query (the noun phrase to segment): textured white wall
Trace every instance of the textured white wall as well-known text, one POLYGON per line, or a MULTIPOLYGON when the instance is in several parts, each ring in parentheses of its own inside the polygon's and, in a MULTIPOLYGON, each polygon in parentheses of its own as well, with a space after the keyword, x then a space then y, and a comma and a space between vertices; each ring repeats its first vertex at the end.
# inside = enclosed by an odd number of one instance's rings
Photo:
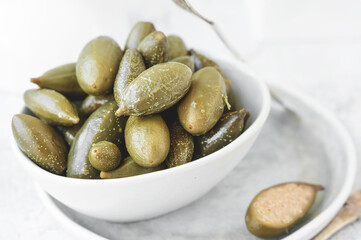
MULTIPOLYGON (((91 39, 99 35, 107 35, 114 37, 123 47, 129 31, 135 22, 145 20, 155 22, 156 28, 168 34, 176 33, 183 37, 186 43, 190 47, 205 49, 221 55, 228 55, 227 51, 209 27, 204 23, 178 7, 170 0, 154 0, 150 1, 138 0, 127 1, 121 0, 71 0, 55 1, 35 0, 29 1, 13 0, 0 1, 0 64, 2 71, 2 77, 0 81, 7 83, 1 85, 0 89, 15 91, 22 91, 32 86, 27 81, 32 76, 37 76, 52 67, 68 62, 75 61, 83 46, 91 39)), ((241 52, 250 52, 256 42, 251 39, 249 24, 246 20, 248 17, 244 1, 225 0, 221 2, 213 0, 201 1, 191 1, 198 10, 206 16, 219 23, 223 30, 241 52)))
POLYGON ((342 41, 352 41, 361 40, 361 1, 357 0, 304 0, 300 1, 292 0, 263 0, 264 12, 264 33, 264 37, 268 40, 299 41, 325 41, 329 42, 342 41))
MULTIPOLYGON (((76 60, 79 53, 86 42, 99 35, 109 35, 118 41, 122 46, 132 25, 137 21, 146 20, 154 22, 157 28, 168 34, 176 33, 183 37, 188 46, 203 49, 211 52, 222 58, 226 58, 229 54, 217 37, 207 25, 193 16, 180 9, 170 0, 154 0, 150 1, 142 0, 69 0, 57 1, 35 0, 30 1, 20 0, 1 0, 0 5, 0 56, 1 82, 0 89, 20 92, 30 87, 28 80, 31 76, 36 76, 57 65, 76 60)), ((199 12, 218 23, 224 33, 241 54, 247 57, 255 52, 260 40, 267 41, 332 41, 340 39, 354 40, 361 39, 361 28, 360 19, 361 1, 353 0, 306 0, 300 1, 288 0, 189 0, 199 12)))

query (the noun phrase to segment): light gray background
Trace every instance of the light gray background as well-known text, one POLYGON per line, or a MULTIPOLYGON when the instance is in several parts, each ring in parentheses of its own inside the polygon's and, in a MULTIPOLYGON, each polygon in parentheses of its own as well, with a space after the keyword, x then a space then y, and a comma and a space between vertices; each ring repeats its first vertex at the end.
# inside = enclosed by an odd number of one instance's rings
MULTIPOLYGON (((39 75, 50 68, 60 64, 75 61, 83 45, 92 38, 101 35, 110 35, 123 45, 130 27, 138 20, 149 20, 154 22, 157 28, 169 34, 176 33, 183 37, 188 46, 210 51, 214 54, 227 59, 228 52, 205 24, 174 6, 169 0, 137 1, 73 1, 69 0, 59 1, 18 1, 2 0, 0 4, 0 98, 3 111, 0 126, 0 150, 3 154, 0 163, 0 239, 72 239, 71 235, 44 209, 34 191, 34 184, 27 174, 18 163, 11 152, 9 141, 11 116, 21 108, 23 91, 32 87, 28 78, 39 75)), ((349 131, 355 142, 358 154, 360 157, 361 129, 361 94, 361 29, 360 2, 356 0, 327 0, 314 1, 276 0, 258 1, 244 0, 208 1, 194 0, 190 1, 198 10, 219 24, 235 46, 246 58, 249 64, 259 76, 270 82, 286 83, 295 87, 312 96, 337 115, 349 131)), ((356 222, 337 234, 333 239, 360 239, 361 222, 356 222)), ((357 177, 354 190, 361 188, 361 179, 357 177)), ((361 162, 358 168, 358 176, 361 171, 361 162)))

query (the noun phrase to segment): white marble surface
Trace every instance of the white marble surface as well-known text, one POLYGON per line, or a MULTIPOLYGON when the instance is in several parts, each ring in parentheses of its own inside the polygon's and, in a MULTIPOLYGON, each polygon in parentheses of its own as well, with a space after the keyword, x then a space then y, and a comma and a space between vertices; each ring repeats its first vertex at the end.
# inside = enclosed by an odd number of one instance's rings
MULTIPOLYGON (((0 239, 74 239, 44 208, 33 190, 35 185, 13 156, 9 143, 11 117, 22 105, 22 92, 32 86, 28 82, 29 77, 38 75, 52 66, 75 60, 78 53, 84 43, 96 35, 105 34, 111 35, 121 43, 125 41, 124 32, 128 31, 132 22, 144 19, 153 20, 159 29, 164 29, 167 33, 178 32, 183 36, 189 46, 201 47, 223 55, 228 53, 215 38, 213 33, 206 26, 185 13, 181 13, 167 1, 161 0, 151 3, 138 1, 101 1, 72 1, 68 0, 55 2, 37 0, 33 1, 14 1, 6 0, 0 2, 0 66, 1 72, 0 99, 2 103, 2 118, 0 118, 0 150, 4 154, 0 161, 0 224, 0 239)), ((312 96, 340 117, 356 143, 358 157, 361 153, 361 93, 361 60, 360 19, 352 12, 340 20, 353 26, 354 31, 346 31, 342 24, 335 27, 335 33, 328 29, 325 34, 320 34, 316 26, 312 31, 302 30, 302 36, 297 35, 295 29, 291 36, 279 34, 283 29, 275 29, 274 35, 270 30, 253 33, 248 25, 240 23, 247 12, 243 9, 249 6, 249 1, 238 1, 228 0, 222 5, 213 0, 206 3, 199 1, 191 1, 220 23, 226 33, 241 52, 246 53, 248 63, 259 75, 268 81, 291 84, 312 96)), ((347 227, 331 239, 360 239, 361 225, 360 221, 347 227)), ((311 2, 307 0, 307 6, 320 14, 307 14, 313 17, 317 26, 327 25, 325 18, 330 17, 329 9, 310 6, 311 2), (317 16, 324 20, 317 22, 317 16)), ((349 5, 358 7, 357 1, 348 0, 346 9, 354 9, 349 5)), ((357 178, 354 189, 361 189, 361 178, 357 178)), ((269 4, 266 16, 271 17, 274 12, 269 4)), ((291 17, 286 14, 278 14, 280 23, 287 21, 281 16, 291 17)), ((334 10, 341 6, 338 1, 331 1, 334 10)), ((272 17, 267 26, 278 26, 272 17)), ((300 15, 292 23, 301 26, 300 15)), ((259 25, 257 21, 250 21, 256 29, 259 25)), ((358 168, 358 176, 361 172, 361 162, 358 168)), ((288 24, 284 28, 291 31, 288 24)), ((277 11, 287 12, 285 8, 277 11)), ((283 1, 272 1, 279 4, 283 1)))

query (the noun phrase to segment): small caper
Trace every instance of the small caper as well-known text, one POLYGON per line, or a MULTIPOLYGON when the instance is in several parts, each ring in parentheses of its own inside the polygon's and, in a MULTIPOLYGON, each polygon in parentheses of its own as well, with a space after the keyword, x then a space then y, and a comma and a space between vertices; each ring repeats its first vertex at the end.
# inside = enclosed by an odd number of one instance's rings
POLYGON ((215 126, 209 131, 207 133, 196 138, 195 142, 196 148, 196 152, 197 158, 203 157, 212 153, 224 147, 230 143, 238 137, 242 132, 244 128, 246 122, 250 114, 244 109, 240 110, 241 111, 230 112, 223 114, 221 118, 215 126))
POLYGON ((125 49, 136 49, 141 41, 148 35, 152 32, 156 30, 155 29, 154 25, 150 22, 137 22, 133 27, 130 32, 128 36, 127 41, 125 47, 125 49))
POLYGON ((76 124, 80 121, 77 110, 70 101, 61 94, 53 90, 47 89, 35 89, 33 90, 27 90, 24 94, 24 98, 26 105, 34 114, 47 123, 52 125, 56 125, 69 126, 76 124))
POLYGON ((102 171, 110 171, 115 169, 119 166, 121 159, 121 153, 119 149, 114 143, 106 141, 102 141, 97 143, 92 146, 89 152, 89 161, 92 166, 96 169, 102 171))
POLYGON ((109 94, 107 95, 102 95, 96 96, 90 95, 84 99, 80 108, 80 112, 86 116, 88 116, 96 110, 101 106, 110 101, 114 100, 114 98, 113 94, 109 94))
POLYGON ((169 154, 166 160, 166 164, 169 168, 179 166, 187 163, 191 161, 193 156, 194 149, 193 136, 186 131, 184 129, 178 121, 174 121, 176 122, 173 122, 170 128, 170 147, 169 154))
POLYGON ((125 158, 118 168, 114 170, 106 172, 107 171, 101 171, 100 174, 100 178, 105 179, 121 178, 135 176, 149 173, 162 170, 167 168, 166 167, 164 163, 156 167, 153 167, 147 168, 139 166, 131 157, 132 156, 127 156, 129 157, 125 158))
POLYGON ((191 85, 191 80, 192 72, 186 65, 175 62, 164 63, 158 64, 144 71, 128 85, 119 103, 118 101, 119 108, 116 112, 117 116, 125 115, 142 116, 158 113, 172 106, 180 100, 188 91, 191 85))
POLYGON ((87 43, 80 54, 76 67, 76 76, 79 84, 83 91, 90 95, 105 95, 111 92, 117 72, 123 53, 118 44, 112 38, 104 36, 100 36, 87 43))
POLYGON ((166 37, 162 32, 158 31, 154 31, 144 38, 139 44, 137 48, 137 49, 142 55, 144 59, 145 64, 147 68, 151 67, 155 65, 166 61, 167 59, 167 46, 168 46, 166 37))
POLYGON ((50 126, 35 117, 23 114, 16 114, 12 120, 12 129, 14 137, 20 149, 34 162, 41 167, 50 172, 61 175, 65 172, 68 150, 68 148, 64 140, 59 133, 50 126))
POLYGON ((160 165, 166 158, 168 154, 170 145, 170 139, 169 130, 166 124, 160 115, 151 115, 153 116, 143 117, 130 116, 126 123, 125 132, 125 139, 126 147, 130 155, 134 160, 137 164, 143 167, 155 167, 160 165))
POLYGON ((181 100, 178 106, 178 113, 179 119, 184 129, 193 135, 198 136, 203 134, 210 130, 218 121, 222 115, 224 108, 226 102, 228 105, 228 102, 225 84, 223 79, 219 72, 212 67, 205 67, 198 71, 192 75, 192 84, 190 89, 186 96, 181 100))
POLYGON ((171 60, 181 56, 185 56, 188 55, 187 49, 182 39, 179 37, 175 35, 171 35, 167 37, 168 45, 168 59, 171 60))
POLYGON ((192 71, 193 72, 195 71, 194 64, 194 57, 192 56, 181 56, 176 58, 175 58, 170 61, 173 62, 177 62, 182 63, 188 66, 192 71))

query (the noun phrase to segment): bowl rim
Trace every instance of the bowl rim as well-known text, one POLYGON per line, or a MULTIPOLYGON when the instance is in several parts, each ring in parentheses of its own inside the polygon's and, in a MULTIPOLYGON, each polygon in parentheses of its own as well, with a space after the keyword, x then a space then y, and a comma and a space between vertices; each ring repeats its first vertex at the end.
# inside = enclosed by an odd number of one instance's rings
MULTIPOLYGON (((38 175, 58 181, 77 184, 111 184, 115 183, 122 184, 126 184, 137 181, 145 181, 152 177, 152 179, 159 178, 163 178, 170 174, 174 174, 176 172, 186 171, 190 168, 203 166, 220 158, 229 152, 231 152, 244 143, 254 135, 258 133, 263 126, 269 114, 271 105, 271 97, 266 83, 262 80, 254 75, 252 71, 243 63, 237 62, 237 64, 233 64, 228 60, 221 59, 222 65, 225 63, 253 79, 260 91, 262 99, 261 108, 258 115, 252 124, 238 137, 232 142, 220 150, 201 158, 186 164, 172 168, 168 168, 163 170, 141 175, 133 176, 124 178, 106 179, 89 179, 73 178, 54 174, 47 171, 40 167, 32 161, 19 149, 11 131, 10 137, 11 141, 12 149, 18 159, 19 159, 26 169, 30 169, 38 175)), ((24 109, 24 105, 22 108, 18 113, 22 113, 24 109)))

